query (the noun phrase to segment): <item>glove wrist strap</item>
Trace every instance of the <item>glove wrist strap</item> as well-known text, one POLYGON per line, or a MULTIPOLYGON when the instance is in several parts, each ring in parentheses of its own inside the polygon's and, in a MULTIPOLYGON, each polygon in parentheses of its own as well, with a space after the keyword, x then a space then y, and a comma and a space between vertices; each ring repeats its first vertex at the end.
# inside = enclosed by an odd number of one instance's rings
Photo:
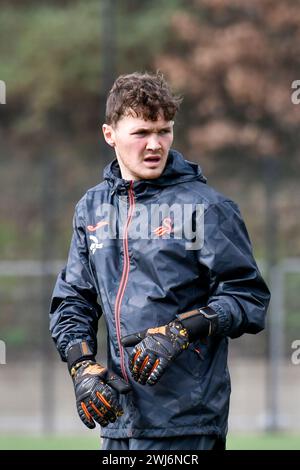
POLYGON ((71 371, 72 367, 78 363, 86 360, 90 360, 95 361, 95 356, 91 350, 87 342, 86 341, 82 341, 73 345, 68 349, 67 354, 67 362, 69 371, 71 374, 71 371))
POLYGON ((215 334, 218 326, 218 315, 212 308, 208 307, 202 307, 186 312, 177 315, 177 317, 185 329, 187 330, 190 342, 192 342, 203 337, 210 336, 215 334))

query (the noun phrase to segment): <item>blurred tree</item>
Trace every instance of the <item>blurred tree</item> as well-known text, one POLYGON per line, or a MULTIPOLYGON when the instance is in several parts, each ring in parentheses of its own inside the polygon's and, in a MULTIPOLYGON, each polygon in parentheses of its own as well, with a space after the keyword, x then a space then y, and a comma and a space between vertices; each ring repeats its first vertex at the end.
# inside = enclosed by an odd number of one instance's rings
MULTIPOLYGON (((16 140, 30 137, 30 145, 38 143, 39 138, 43 139, 45 131, 50 130, 77 138, 75 130, 79 133, 78 140, 82 141, 85 133, 90 134, 91 124, 97 122, 100 116, 99 102, 104 74, 102 57, 105 52, 101 47, 108 47, 100 33, 106 24, 101 24, 104 1, 92 0, 88 1, 44 3, 29 1, 24 4, 15 1, 15 7, 8 6, 2 7, 0 22, 1 77, 8 83, 11 106, 3 117, 8 123, 14 122, 13 133, 16 140)), ((111 32, 116 36, 116 50, 111 52, 116 54, 117 73, 126 73, 134 68, 150 68, 157 53, 163 49, 167 35, 166 29, 171 13, 179 2, 165 0, 154 6, 149 1, 139 2, 128 1, 116 2, 115 13, 115 30, 111 32)))
POLYGON ((250 2, 239 0, 194 0, 186 2, 186 8, 174 14, 171 21, 177 40, 167 52, 156 60, 156 65, 167 72, 175 86, 184 90, 187 104, 185 108, 189 120, 187 124, 188 132, 187 141, 192 151, 199 154, 229 156, 234 158, 235 154, 251 157, 251 167, 245 165, 245 158, 239 161, 248 178, 256 161, 265 157, 286 158, 284 171, 298 170, 299 156, 298 150, 300 137, 297 131, 300 121, 300 108, 291 103, 291 85, 300 71, 300 3, 289 0, 283 3, 273 0, 254 0, 250 2))
MULTIPOLYGON (((266 238, 275 245, 276 227, 275 220, 279 213, 293 212, 291 197, 287 198, 286 181, 298 192, 300 135, 298 131, 300 120, 300 107, 291 102, 292 82, 300 76, 300 2, 289 0, 283 3, 275 0, 254 0, 247 2, 240 0, 193 0, 184 2, 185 7, 175 12, 170 20, 176 39, 166 52, 156 59, 155 65, 167 73, 175 86, 183 91, 185 96, 183 107, 185 136, 184 143, 189 155, 203 163, 206 174, 219 177, 221 189, 233 196, 239 195, 240 202, 246 206, 251 198, 251 210, 255 209, 255 217, 249 215, 256 235, 260 230, 260 243, 263 235, 262 227, 255 226, 257 220, 263 220, 266 213, 269 218, 266 238), (263 203, 261 182, 265 183, 267 208, 263 203), (275 197, 277 206, 277 213, 274 208, 275 197)), ((300 253, 297 219, 294 215, 294 219, 282 224, 281 253, 300 253)))
POLYGON ((104 117, 104 93, 107 88, 107 49, 111 44, 104 34, 111 34, 116 45, 112 50, 115 74, 127 73, 136 69, 151 69, 155 55, 161 51, 169 38, 166 29, 171 13, 176 7, 179 1, 163 0, 158 6, 148 1, 134 2, 130 0, 115 3, 114 31, 110 31, 105 19, 104 0, 49 2, 40 2, 31 0, 9 2, 1 0, 0 37, 1 77, 7 84, 7 105, 0 108, 0 135, 1 145, 0 160, 4 169, 1 178, 5 191, 0 203, 0 209, 5 219, 4 242, 0 248, 0 256, 10 258, 19 257, 21 251, 23 257, 40 257, 36 247, 42 233, 40 195, 43 190, 44 180, 41 176, 45 158, 55 158, 59 204, 57 216, 58 230, 61 235, 59 245, 64 257, 70 233, 70 221, 75 201, 80 197, 86 187, 98 183, 102 166, 107 162, 107 156, 100 144, 100 124, 104 117), (17 189, 22 187, 22 204, 17 204, 17 189), (22 237, 22 244, 16 243, 22 237), (99 167, 99 173, 94 170, 99 167))
MULTIPOLYGON (((264 218, 261 208, 262 190, 255 180, 263 168, 270 181, 269 162, 274 161, 282 162, 275 172, 284 180, 289 177, 289 189, 280 188, 279 208, 288 214, 288 224, 284 224, 283 252, 300 252, 300 246, 296 239, 296 205, 292 208, 289 193, 295 177, 299 175, 298 151, 300 107, 291 103, 291 85, 299 70, 300 3, 288 0, 282 4, 274 0, 254 0, 250 3, 239 0, 164 0, 160 2, 126 0, 115 3, 114 36, 114 66, 116 75, 136 70, 161 69, 171 81, 176 91, 181 91, 185 97, 178 121, 181 127, 177 132, 176 144, 188 157, 201 162, 207 175, 219 181, 219 188, 234 197, 237 193, 242 204, 251 199, 251 206, 257 208, 257 217, 251 217, 251 232, 255 234, 256 242, 262 241, 262 225, 256 222, 264 218), (250 193, 246 190, 250 184, 255 190, 250 193), (293 243, 284 245, 289 236, 293 243)), ((37 196, 42 189, 40 174, 45 151, 56 160, 57 185, 60 199, 58 218, 61 252, 65 253, 69 232, 70 219, 74 203, 87 187, 99 181, 102 166, 108 159, 100 145, 100 124, 104 117, 103 101, 105 52, 102 2, 91 0, 41 2, 36 0, 10 1, 1 0, 0 35, 1 79, 7 83, 7 105, 0 107, 1 163, 5 162, 1 176, 5 189, 0 208, 6 220, 0 254, 5 257, 19 257, 16 240, 21 232, 23 256, 32 256, 32 246, 41 235, 40 218, 37 196), (22 204, 17 204, 16 187, 23 189, 22 204), (25 174, 28 190, 23 186, 25 174)))

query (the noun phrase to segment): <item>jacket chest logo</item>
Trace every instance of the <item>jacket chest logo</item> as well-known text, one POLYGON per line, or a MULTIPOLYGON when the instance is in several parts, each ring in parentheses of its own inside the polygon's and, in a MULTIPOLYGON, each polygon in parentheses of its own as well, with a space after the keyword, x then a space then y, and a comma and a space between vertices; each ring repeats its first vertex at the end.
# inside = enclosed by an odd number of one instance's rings
POLYGON ((92 253, 93 254, 95 253, 97 249, 102 249, 103 247, 103 243, 99 243, 98 238, 92 235, 89 237, 92 242, 90 246, 90 250, 92 253))

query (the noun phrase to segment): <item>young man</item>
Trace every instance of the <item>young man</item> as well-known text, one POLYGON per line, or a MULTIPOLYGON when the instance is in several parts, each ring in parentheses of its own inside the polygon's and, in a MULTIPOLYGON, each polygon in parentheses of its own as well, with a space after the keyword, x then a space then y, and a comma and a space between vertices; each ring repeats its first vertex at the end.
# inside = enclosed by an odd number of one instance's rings
POLYGON ((227 366, 228 337, 234 338, 246 333, 256 333, 264 329, 264 319, 269 300, 269 292, 257 268, 246 229, 236 204, 207 185, 198 165, 187 161, 172 148, 174 118, 181 100, 174 96, 161 75, 132 73, 118 78, 109 92, 103 133, 105 141, 115 149, 116 158, 104 171, 104 182, 89 190, 76 206, 73 236, 67 265, 59 276, 54 290, 50 314, 52 335, 63 361, 67 362, 74 384, 78 414, 86 426, 94 428, 95 422, 100 423, 104 449, 181 449, 190 450, 225 448, 230 394, 230 379, 227 366), (107 368, 96 362, 97 342, 97 322, 102 313, 105 317, 108 333, 107 368))

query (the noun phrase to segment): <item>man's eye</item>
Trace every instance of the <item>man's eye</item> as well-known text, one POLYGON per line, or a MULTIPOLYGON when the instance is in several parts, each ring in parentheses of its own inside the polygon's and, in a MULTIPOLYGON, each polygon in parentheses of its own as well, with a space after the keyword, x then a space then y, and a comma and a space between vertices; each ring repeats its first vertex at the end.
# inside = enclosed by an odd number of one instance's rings
POLYGON ((160 134, 166 134, 170 132, 170 130, 162 130, 161 129, 160 134))

